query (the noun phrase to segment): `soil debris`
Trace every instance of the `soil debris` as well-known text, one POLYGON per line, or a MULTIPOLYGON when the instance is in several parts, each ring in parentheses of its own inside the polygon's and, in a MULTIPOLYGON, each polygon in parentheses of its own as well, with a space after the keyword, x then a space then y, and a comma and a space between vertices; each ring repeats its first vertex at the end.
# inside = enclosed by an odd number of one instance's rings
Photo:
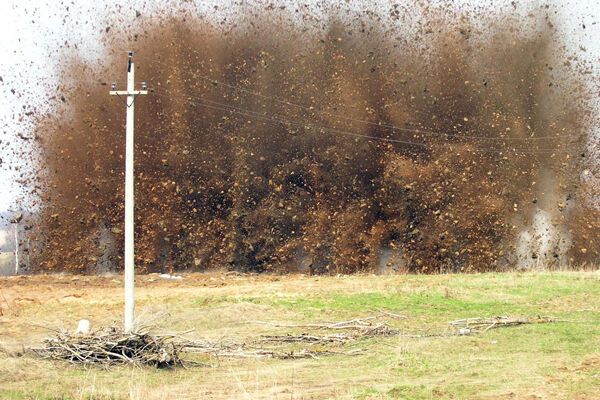
POLYGON ((324 2, 306 9, 246 6, 244 1, 227 9, 235 18, 215 24, 209 18, 166 7, 163 14, 136 13, 134 24, 110 23, 111 15, 97 27, 112 26, 101 38, 109 53, 94 65, 75 47, 67 44, 58 53, 62 71, 49 112, 34 116, 35 137, 23 143, 23 188, 40 206, 24 203, 22 208, 40 210, 28 217, 35 225, 26 238, 33 271, 93 272, 122 269, 123 224, 124 104, 108 94, 106 86, 88 78, 93 69, 102 80, 124 76, 126 63, 123 49, 134 41, 136 77, 148 82, 155 92, 136 101, 136 264, 141 272, 167 272, 227 267, 231 270, 324 273, 331 274, 383 270, 432 273, 502 270, 516 266, 543 263, 566 266, 596 261, 600 253, 600 212, 595 205, 596 182, 580 171, 598 169, 592 161, 597 148, 588 105, 595 92, 590 90, 589 62, 563 47, 549 9, 523 6, 519 13, 479 7, 467 10, 456 7, 451 0, 430 7, 426 2, 405 9, 378 4, 362 7, 324 2))

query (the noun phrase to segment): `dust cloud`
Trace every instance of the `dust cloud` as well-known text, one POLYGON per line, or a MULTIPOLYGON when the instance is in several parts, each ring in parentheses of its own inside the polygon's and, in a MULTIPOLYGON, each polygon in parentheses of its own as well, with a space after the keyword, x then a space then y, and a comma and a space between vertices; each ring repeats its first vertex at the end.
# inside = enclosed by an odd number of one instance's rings
POLYGON ((191 13, 145 18, 143 28, 125 32, 117 25, 107 25, 103 40, 109 54, 96 66, 71 47, 63 49, 63 67, 57 105, 36 121, 33 176, 22 183, 39 202, 28 223, 33 270, 93 272, 122 268, 125 103, 108 94, 113 76, 121 90, 125 88, 126 50, 135 49, 136 80, 147 81, 153 93, 136 98, 136 263, 140 271, 200 270, 224 267, 241 271, 337 273, 398 271, 427 273, 502 270, 516 267, 571 266, 598 261, 600 216, 594 197, 596 168, 587 63, 568 51, 555 29, 551 8, 543 6, 520 12, 491 12, 485 8, 461 12, 420 4, 409 10, 389 2, 368 13, 348 4, 322 7, 318 16, 296 6, 263 3, 258 7, 242 2, 221 22, 191 13))

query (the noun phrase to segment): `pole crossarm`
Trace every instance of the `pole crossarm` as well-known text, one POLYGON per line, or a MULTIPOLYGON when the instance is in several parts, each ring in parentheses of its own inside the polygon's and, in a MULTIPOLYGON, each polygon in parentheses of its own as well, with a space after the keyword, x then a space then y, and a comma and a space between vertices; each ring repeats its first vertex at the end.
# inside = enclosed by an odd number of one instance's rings
POLYGON ((131 95, 135 96, 140 95, 144 95, 148 94, 148 91, 146 90, 135 90, 131 91, 109 91, 109 95, 123 96, 127 96, 131 95))

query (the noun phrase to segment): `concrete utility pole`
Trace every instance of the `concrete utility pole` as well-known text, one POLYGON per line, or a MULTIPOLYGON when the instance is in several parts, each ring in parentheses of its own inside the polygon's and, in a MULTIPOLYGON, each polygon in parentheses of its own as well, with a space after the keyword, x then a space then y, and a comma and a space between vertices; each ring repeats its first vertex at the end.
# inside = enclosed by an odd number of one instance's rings
POLYGON ((19 223, 15 221, 14 226, 15 247, 15 275, 18 275, 19 271, 19 239, 18 237, 19 223))
POLYGON ((127 91, 117 91, 115 82, 112 85, 112 89, 109 94, 125 99, 126 107, 126 152, 125 157, 126 161, 125 170, 125 221, 124 288, 125 305, 124 316, 124 329, 128 334, 134 330, 135 316, 135 296, 134 291, 135 285, 134 281, 135 277, 134 262, 134 104, 137 96, 147 94, 147 87, 145 82, 142 83, 142 90, 134 91, 134 73, 133 52, 129 51, 128 56, 127 79, 127 91))
POLYGON ((18 275, 19 271, 19 224, 23 218, 23 214, 19 212, 17 212, 10 221, 14 226, 15 251, 14 253, 15 255, 15 275, 18 275))

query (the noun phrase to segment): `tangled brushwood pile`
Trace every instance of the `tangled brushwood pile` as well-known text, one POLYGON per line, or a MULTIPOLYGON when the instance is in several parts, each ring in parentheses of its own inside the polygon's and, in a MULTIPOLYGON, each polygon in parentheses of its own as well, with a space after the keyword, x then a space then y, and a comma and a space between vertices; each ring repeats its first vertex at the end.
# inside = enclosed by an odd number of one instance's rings
POLYGON ((44 359, 62 360, 74 364, 94 364, 108 366, 116 364, 129 364, 153 366, 159 368, 182 366, 183 362, 180 357, 181 345, 176 342, 174 336, 170 335, 160 336, 152 335, 146 332, 126 333, 116 327, 111 327, 86 335, 72 335, 66 332, 59 332, 56 336, 45 339, 44 347, 33 349, 36 354, 44 359))

